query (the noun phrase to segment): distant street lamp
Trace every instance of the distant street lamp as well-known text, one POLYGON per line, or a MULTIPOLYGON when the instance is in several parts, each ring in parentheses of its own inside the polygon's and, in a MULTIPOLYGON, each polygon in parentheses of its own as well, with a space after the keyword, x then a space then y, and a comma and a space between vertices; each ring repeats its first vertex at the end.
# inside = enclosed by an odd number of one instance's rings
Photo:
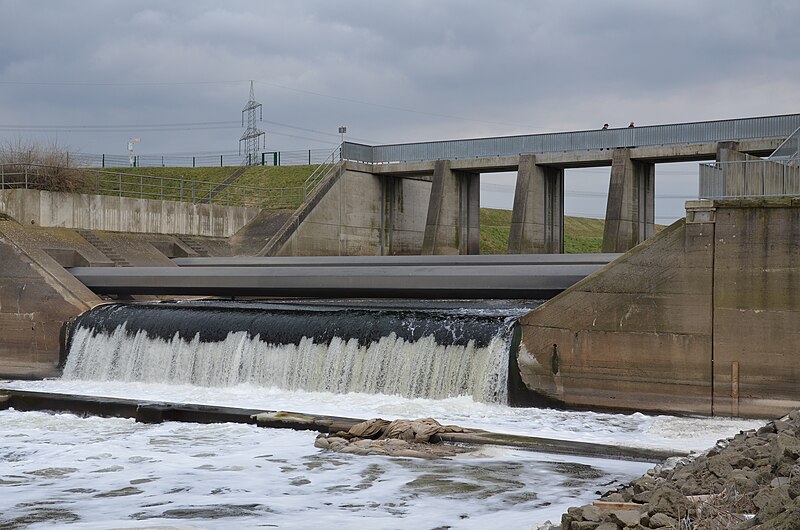
POLYGON ((347 131, 347 127, 345 126, 340 126, 338 129, 339 134, 340 132, 341 138, 341 143, 345 142, 344 141, 344 135, 347 131))
POLYGON ((134 155, 134 144, 139 142, 142 140, 139 138, 128 138, 128 146, 129 166, 134 167, 135 158, 134 155))

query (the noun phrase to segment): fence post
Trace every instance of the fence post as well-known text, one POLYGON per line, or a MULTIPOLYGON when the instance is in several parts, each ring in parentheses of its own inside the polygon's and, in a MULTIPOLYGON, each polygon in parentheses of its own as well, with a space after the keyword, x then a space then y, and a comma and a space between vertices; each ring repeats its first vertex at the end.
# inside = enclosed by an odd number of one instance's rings
POLYGON ((193 156, 192 159, 192 166, 193 168, 196 167, 195 164, 195 156, 193 156))
POLYGON ((140 198, 144 197, 143 196, 143 176, 140 175, 140 198))
POLYGON ((163 202, 164 196, 164 179, 162 176, 160 179, 160 200, 162 200, 163 202))
POLYGON ((223 167, 223 155, 220 155, 220 167, 223 167))
POLYGON ((28 189, 28 168, 29 167, 25 166, 25 189, 28 189))
POLYGON ((102 154, 101 163, 101 167, 104 168, 105 166, 105 154, 102 154))
POLYGON ((273 166, 277 166, 278 164, 278 154, 277 152, 273 152, 273 166))
POLYGON ((281 152, 279 151, 277 152, 278 164, 276 165, 280 166, 281 164, 281 152))
POLYGON ((308 164, 311 165, 312 161, 312 156, 311 149, 309 149, 308 152, 308 164))
POLYGON ((261 154, 261 164, 263 167, 265 160, 265 154, 263 151, 261 154))
POLYGON ((162 167, 165 167, 164 162, 164 157, 162 154, 162 167))
POLYGON ((179 182, 179 200, 183 201, 183 196, 184 180, 182 177, 179 182))
POLYGON ((121 174, 118 174, 118 191, 119 197, 122 197, 122 181, 121 174))

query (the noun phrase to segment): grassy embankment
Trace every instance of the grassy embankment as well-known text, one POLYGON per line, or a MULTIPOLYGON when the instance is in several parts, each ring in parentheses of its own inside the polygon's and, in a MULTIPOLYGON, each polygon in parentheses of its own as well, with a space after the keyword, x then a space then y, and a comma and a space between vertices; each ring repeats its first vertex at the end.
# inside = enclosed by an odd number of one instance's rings
MULTIPOLYGON (((104 175, 105 187, 118 188, 118 173, 127 174, 123 179, 123 195, 134 196, 157 199, 161 198, 161 179, 176 179, 163 182, 168 189, 165 198, 175 198, 180 193, 178 179, 196 181, 193 185, 184 183, 182 191, 185 200, 191 200, 193 190, 195 200, 202 199, 216 186, 232 174, 238 168, 230 167, 211 167, 185 168, 179 167, 149 168, 133 168, 109 169, 110 174, 104 175), (151 176, 138 178, 132 175, 146 175, 151 176)), ((245 187, 262 188, 300 188, 317 166, 313 165, 297 166, 255 166, 250 168, 233 183, 234 187, 222 192, 216 197, 219 201, 237 204, 254 202, 245 187)), ((603 220, 565 216, 565 253, 585 253, 600 252, 602 242, 603 220)), ((511 220, 511 210, 481 208, 481 252, 485 254, 506 254, 511 220)))
MULTIPOLYGON (((596 253, 601 251, 604 224, 603 220, 587 218, 565 216, 564 237, 565 253, 596 253)), ((481 208, 480 222, 481 254, 504 254, 507 250, 512 211, 487 208, 481 208)))
MULTIPOLYGON (((102 193, 113 194, 118 193, 121 184, 123 196, 131 196, 155 199, 167 198, 199 201, 239 168, 233 167, 201 167, 195 168, 173 167, 146 167, 144 168, 113 168, 95 172, 88 172, 87 178, 89 187, 94 187, 100 178, 99 186, 102 193)), ((300 189, 308 176, 316 169, 317 165, 303 165, 299 166, 254 166, 249 168, 229 187, 222 190, 215 198, 215 202, 231 204, 246 204, 256 206, 268 207, 268 204, 259 204, 270 200, 265 188, 276 190, 282 189, 286 192, 270 192, 269 195, 290 197, 289 202, 295 201, 294 207, 299 205, 302 195, 300 189), (252 191, 248 188, 260 188, 252 191)))

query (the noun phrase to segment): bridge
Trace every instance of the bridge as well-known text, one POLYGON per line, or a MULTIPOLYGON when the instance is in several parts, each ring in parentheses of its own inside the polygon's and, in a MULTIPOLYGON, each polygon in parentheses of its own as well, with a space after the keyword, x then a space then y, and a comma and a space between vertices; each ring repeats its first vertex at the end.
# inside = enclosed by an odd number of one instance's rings
POLYGON ((800 113, 787 115, 559 133, 370 146, 348 142, 342 145, 342 161, 301 208, 263 248, 260 255, 330 255, 479 254, 480 173, 517 171, 517 176, 508 253, 563 253, 564 171, 570 168, 611 167, 603 247, 603 252, 624 252, 654 234, 655 166, 659 163, 714 160, 720 162, 769 155, 800 126, 800 113))

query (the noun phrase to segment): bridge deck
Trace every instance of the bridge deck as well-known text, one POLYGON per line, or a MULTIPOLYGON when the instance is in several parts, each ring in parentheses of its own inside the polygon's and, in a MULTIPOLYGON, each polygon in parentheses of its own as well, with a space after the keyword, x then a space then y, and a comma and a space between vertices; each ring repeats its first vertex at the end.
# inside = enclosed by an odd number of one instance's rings
MULTIPOLYGON (((755 141, 769 139, 785 139, 800 127, 800 114, 785 115, 622 128, 541 134, 425 142, 371 146, 344 141, 342 148, 342 158, 374 165, 442 160, 453 160, 506 157, 522 154, 536 154, 578 152, 599 152, 621 148, 673 147, 676 154, 681 152, 688 146, 705 144, 709 146, 728 141, 755 141)), ((597 160, 584 163, 597 165, 597 160)), ((705 156, 704 152, 694 156, 705 156)))

